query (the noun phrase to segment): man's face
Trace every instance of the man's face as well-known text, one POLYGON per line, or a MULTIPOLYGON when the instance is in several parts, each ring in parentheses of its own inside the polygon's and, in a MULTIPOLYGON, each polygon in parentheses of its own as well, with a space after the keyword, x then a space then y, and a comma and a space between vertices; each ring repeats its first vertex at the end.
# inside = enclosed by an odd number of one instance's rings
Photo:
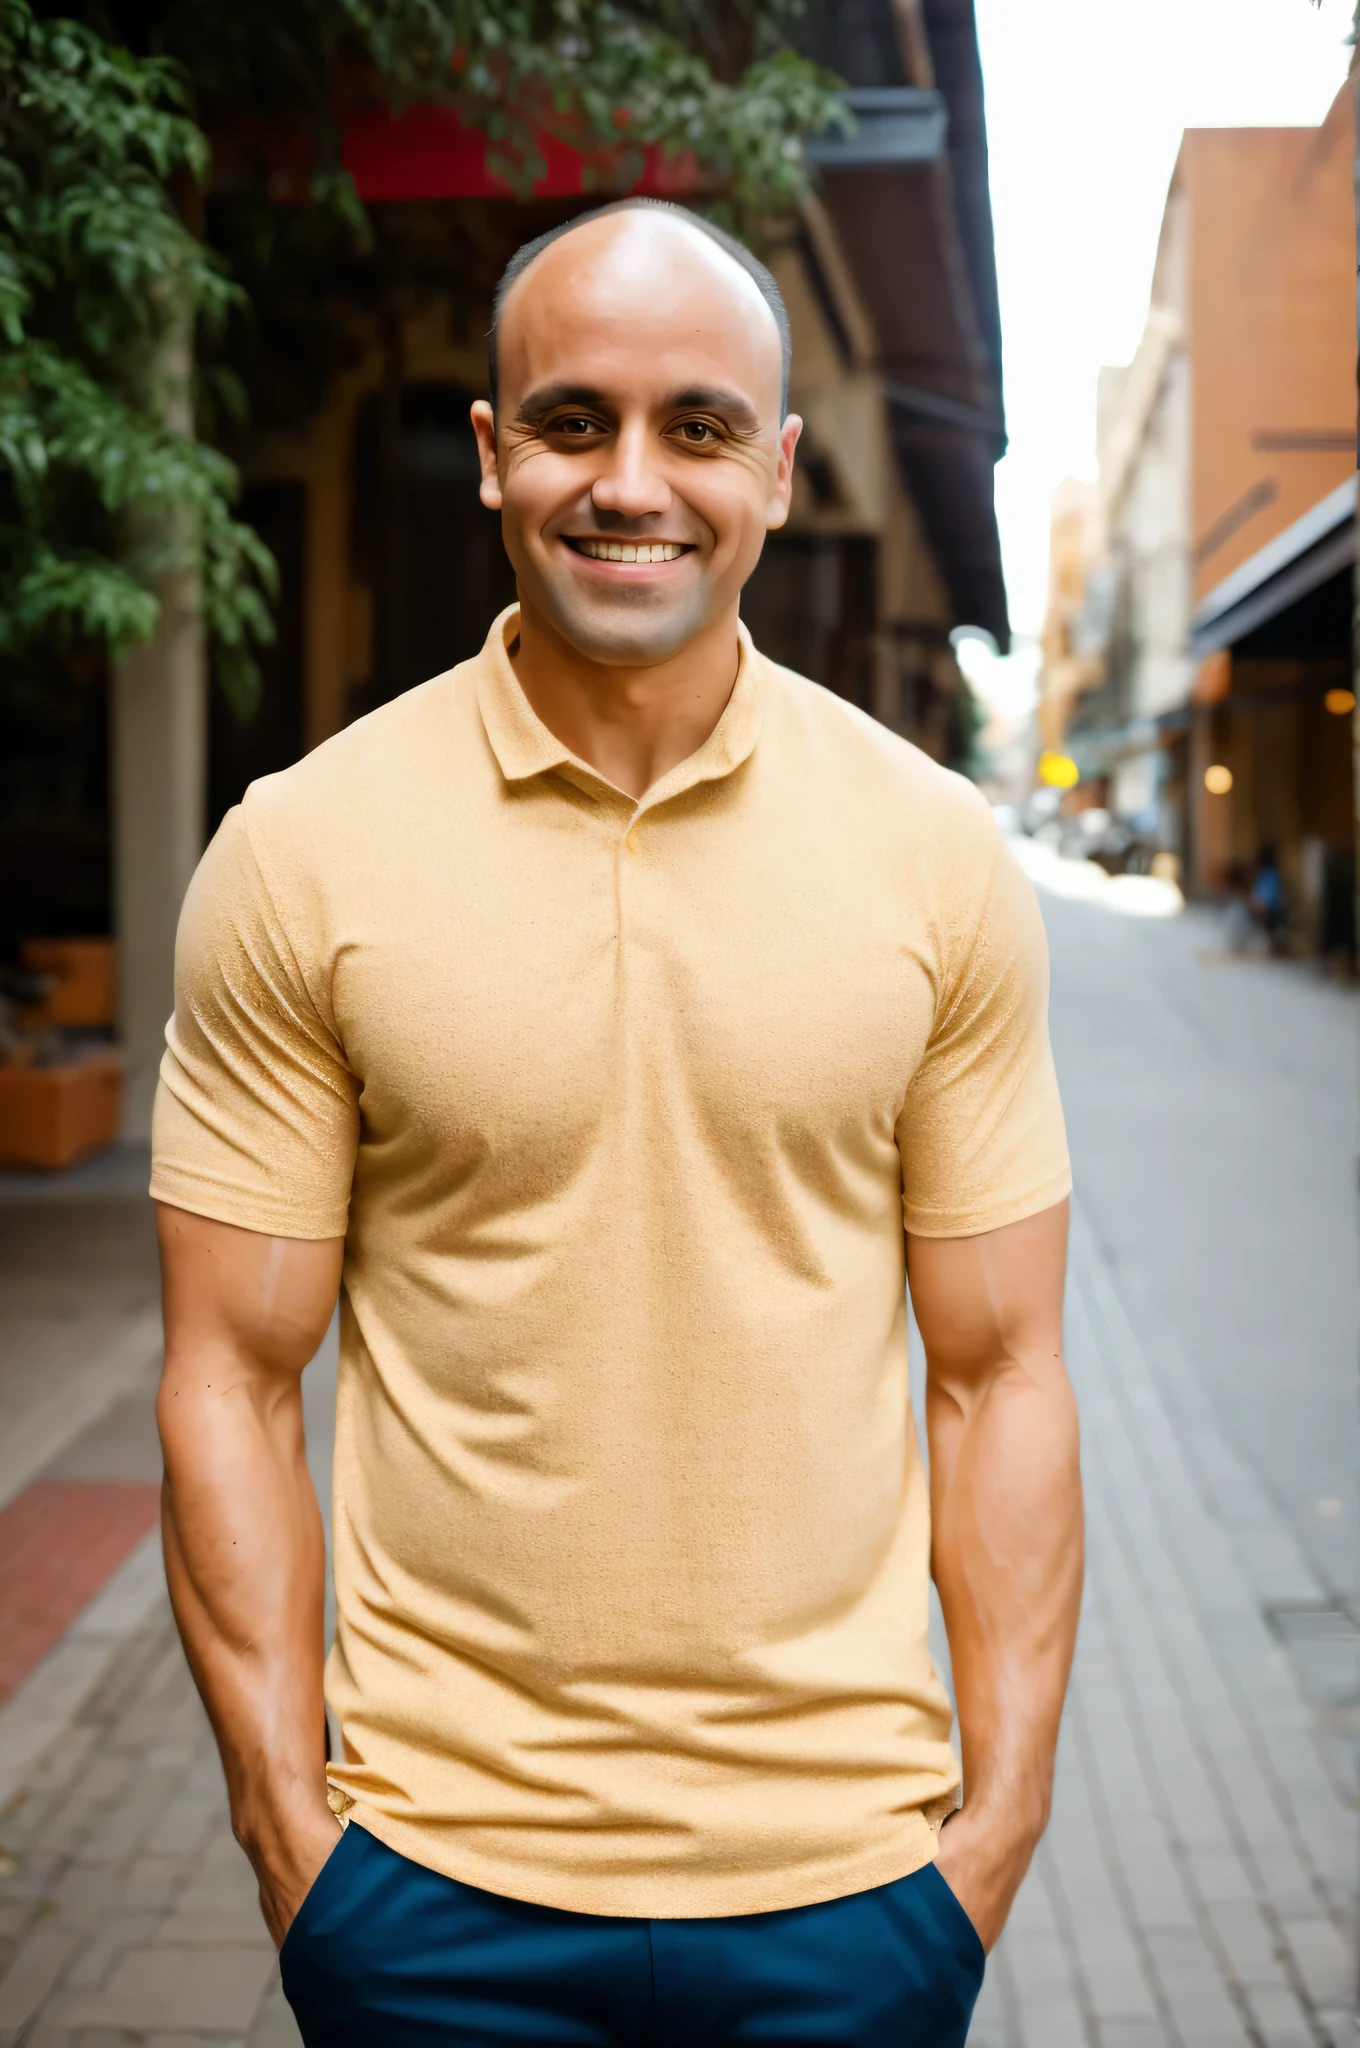
POLYGON ((567 236, 544 252, 512 287, 498 327, 498 416, 483 402, 473 408, 483 465, 482 500, 502 513, 503 537, 523 599, 584 656, 611 664, 648 665, 666 660, 735 603, 758 559, 766 532, 786 519, 799 420, 780 421, 781 353, 775 322, 752 280, 701 235, 663 216, 641 211, 616 215, 567 236))

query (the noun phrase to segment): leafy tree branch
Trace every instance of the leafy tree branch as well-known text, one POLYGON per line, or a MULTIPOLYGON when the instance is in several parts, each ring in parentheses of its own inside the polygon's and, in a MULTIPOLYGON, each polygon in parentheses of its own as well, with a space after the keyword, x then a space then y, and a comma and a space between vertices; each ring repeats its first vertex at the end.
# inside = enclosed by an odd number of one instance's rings
POLYGON ((157 388, 158 346, 176 320, 221 321, 240 294, 172 204, 172 185, 192 189, 207 171, 207 142, 188 112, 188 89, 176 66, 161 56, 135 57, 77 21, 38 21, 24 0, 0 0, 0 510, 0 653, 18 655, 38 642, 100 641, 115 658, 154 632, 160 606, 152 580, 169 567, 199 571, 206 627, 222 657, 222 678, 237 703, 247 703, 256 680, 250 648, 273 635, 269 607, 275 565, 253 531, 230 515, 239 480, 227 458, 167 422, 176 396, 157 388), (154 551, 132 545, 128 535, 157 510, 165 539, 154 551))

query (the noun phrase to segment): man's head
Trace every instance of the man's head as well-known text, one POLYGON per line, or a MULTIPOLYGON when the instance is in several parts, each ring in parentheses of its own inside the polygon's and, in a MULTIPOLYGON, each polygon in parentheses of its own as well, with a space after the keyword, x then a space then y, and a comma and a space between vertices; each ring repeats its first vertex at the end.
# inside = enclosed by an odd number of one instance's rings
POLYGON ((524 602, 583 654, 608 664, 646 665, 668 659, 735 602, 758 559, 766 532, 786 519, 799 420, 784 416, 788 362, 787 322, 774 280, 742 247, 679 208, 634 200, 587 216, 518 252, 498 290, 492 341, 493 404, 473 407, 483 466, 482 501, 502 513, 503 533, 524 602))

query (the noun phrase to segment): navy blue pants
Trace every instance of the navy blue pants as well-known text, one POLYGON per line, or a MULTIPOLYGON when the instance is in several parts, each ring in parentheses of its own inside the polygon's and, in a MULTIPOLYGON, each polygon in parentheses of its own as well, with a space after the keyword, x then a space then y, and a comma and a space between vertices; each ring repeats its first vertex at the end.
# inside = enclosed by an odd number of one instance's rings
POLYGON ((428 2048, 428 2044, 580 2044, 580 2048, 719 2048, 719 2044, 760 2043, 773 2048, 962 2048, 984 1972, 984 1950, 966 1914, 933 1864, 892 1884, 819 1905, 739 1917, 651 1921, 566 1912, 493 1895, 428 1871, 351 1824, 320 1874, 286 1937, 281 1954, 282 1981, 307 2048, 428 2048))

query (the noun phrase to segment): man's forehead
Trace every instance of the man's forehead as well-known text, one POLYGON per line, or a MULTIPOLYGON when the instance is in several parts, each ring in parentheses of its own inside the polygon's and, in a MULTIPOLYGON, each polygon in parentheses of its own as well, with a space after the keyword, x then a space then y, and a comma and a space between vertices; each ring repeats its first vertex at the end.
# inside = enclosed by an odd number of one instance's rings
POLYGON ((501 357, 559 358, 585 347, 620 366, 638 350, 676 360, 687 356, 727 362, 729 376, 779 379, 782 369, 782 341, 772 311, 752 277, 701 231, 663 215, 637 210, 594 221, 552 243, 518 276, 506 298, 497 327, 501 357))

